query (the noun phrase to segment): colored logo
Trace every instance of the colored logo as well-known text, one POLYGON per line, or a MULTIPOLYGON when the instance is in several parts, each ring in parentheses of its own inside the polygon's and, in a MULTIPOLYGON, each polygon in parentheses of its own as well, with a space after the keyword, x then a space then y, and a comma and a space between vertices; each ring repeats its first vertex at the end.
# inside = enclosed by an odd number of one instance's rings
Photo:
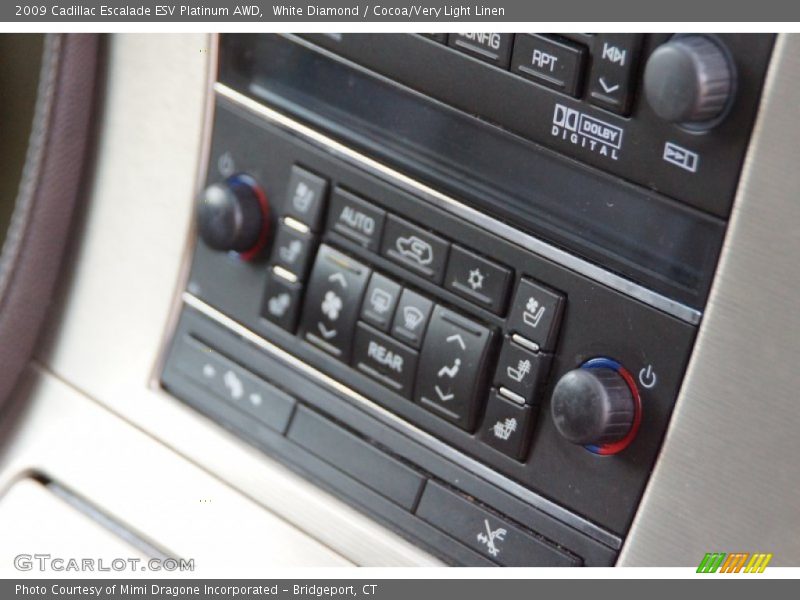
POLYGON ((699 573, 763 573, 774 555, 770 553, 720 553, 706 553, 695 572, 699 573))

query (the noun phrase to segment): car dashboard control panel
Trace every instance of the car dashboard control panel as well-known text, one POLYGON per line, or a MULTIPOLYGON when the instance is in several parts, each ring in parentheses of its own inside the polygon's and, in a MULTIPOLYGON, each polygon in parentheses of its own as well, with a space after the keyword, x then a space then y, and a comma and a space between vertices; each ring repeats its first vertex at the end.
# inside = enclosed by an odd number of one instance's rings
POLYGON ((767 35, 491 34, 222 35, 206 183, 197 200, 197 238, 177 324, 170 336, 162 379, 163 388, 236 434, 450 564, 498 566, 598 566, 614 564, 654 464, 682 381, 714 271, 774 38, 767 35))

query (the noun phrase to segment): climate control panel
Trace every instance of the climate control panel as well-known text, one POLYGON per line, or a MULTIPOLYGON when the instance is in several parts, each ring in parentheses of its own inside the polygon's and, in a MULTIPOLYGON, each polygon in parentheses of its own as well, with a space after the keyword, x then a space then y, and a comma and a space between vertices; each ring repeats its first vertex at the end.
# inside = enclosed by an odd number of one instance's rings
POLYGON ((161 383, 171 393, 443 558, 456 564, 545 565, 611 564, 627 531, 660 446, 695 335, 696 325, 651 305, 647 296, 604 283, 602 271, 531 237, 500 235, 502 223, 387 169, 223 87, 218 88, 206 188, 198 199, 198 233, 181 314, 166 360, 161 383), (487 545, 487 530, 506 529, 508 542, 487 545))

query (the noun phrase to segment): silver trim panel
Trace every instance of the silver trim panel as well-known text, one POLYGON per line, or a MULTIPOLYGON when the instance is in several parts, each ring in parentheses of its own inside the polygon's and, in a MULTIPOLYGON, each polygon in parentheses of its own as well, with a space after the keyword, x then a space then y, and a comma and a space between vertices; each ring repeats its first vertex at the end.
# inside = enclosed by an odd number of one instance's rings
POLYGON ((260 336, 188 292, 184 292, 182 298, 184 303, 224 327, 302 373, 319 384, 332 389, 356 403, 369 414, 403 433, 417 442, 464 468, 515 497, 597 541, 613 549, 619 549, 623 541, 612 533, 501 475, 485 465, 466 455, 376 404, 367 398, 260 336))
POLYGON ((800 347, 800 320, 798 298, 800 291, 800 196, 800 155, 798 110, 800 95, 800 34, 779 34, 775 46, 718 269, 705 315, 663 447, 620 557, 621 566, 695 566, 707 551, 768 552, 775 554, 771 567, 800 565, 800 469, 797 464, 800 421, 798 351, 800 347))
POLYGON ((535 237, 516 229, 415 180, 344 145, 309 127, 304 125, 273 109, 244 95, 217 81, 213 87, 220 97, 325 150, 331 154, 422 198, 434 205, 497 235, 544 258, 693 325, 699 324, 703 312, 671 299, 551 245, 535 237))

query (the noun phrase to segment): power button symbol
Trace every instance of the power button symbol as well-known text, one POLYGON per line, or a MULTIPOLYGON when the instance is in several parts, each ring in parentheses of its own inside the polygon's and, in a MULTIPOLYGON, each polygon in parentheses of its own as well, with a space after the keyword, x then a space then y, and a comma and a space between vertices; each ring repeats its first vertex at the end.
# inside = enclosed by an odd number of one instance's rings
POLYGON ((657 380, 657 376, 651 364, 646 366, 639 371, 638 378, 639 382, 643 388, 647 389, 651 389, 656 386, 657 380))

